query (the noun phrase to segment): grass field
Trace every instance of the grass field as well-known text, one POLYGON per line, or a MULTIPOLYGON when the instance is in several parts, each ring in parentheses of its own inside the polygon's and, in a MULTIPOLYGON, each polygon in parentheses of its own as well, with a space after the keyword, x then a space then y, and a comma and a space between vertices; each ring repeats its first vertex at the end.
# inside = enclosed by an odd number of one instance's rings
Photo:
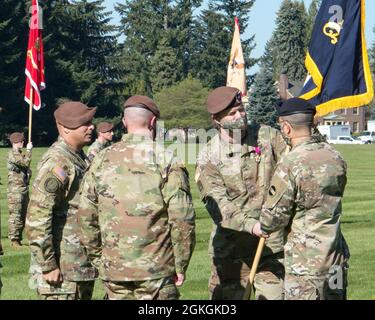
MULTIPOLYGON (((348 164, 348 183, 346 189, 343 206, 343 222, 342 229, 350 248, 351 253, 349 279, 349 299, 375 299, 375 153, 375 145, 355 146, 338 146, 348 164)), ((1 236, 5 251, 5 255, 0 258, 3 265, 1 272, 1 277, 4 284, 2 295, 2 299, 37 299, 36 293, 28 287, 29 253, 27 245, 18 250, 11 249, 7 237, 7 203, 5 199, 7 178, 6 159, 8 149, 0 149, 0 174, 3 185, 0 186, 1 200, 1 236)), ((189 170, 194 204, 197 214, 196 226, 197 243, 187 275, 187 280, 181 291, 182 299, 208 299, 207 282, 210 271, 210 262, 207 252, 209 236, 211 228, 211 222, 205 209, 199 199, 198 192, 194 180, 194 166, 190 165, 189 170)), ((34 173, 37 162, 46 149, 36 148, 34 152, 32 166, 34 173)), ((98 281, 95 288, 94 299, 100 299, 103 295, 102 284, 98 281)))

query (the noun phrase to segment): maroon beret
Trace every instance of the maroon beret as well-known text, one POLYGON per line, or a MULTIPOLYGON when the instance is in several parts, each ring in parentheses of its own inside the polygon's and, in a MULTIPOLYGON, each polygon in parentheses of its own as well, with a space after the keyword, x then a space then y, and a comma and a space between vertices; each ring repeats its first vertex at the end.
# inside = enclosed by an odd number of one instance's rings
POLYGON ((207 111, 211 114, 216 114, 232 106, 237 102, 241 102, 241 93, 239 89, 231 87, 227 87, 223 86, 215 89, 210 93, 207 99, 206 103, 207 111))
POLYGON ((96 129, 97 133, 105 133, 111 131, 114 127, 114 125, 108 122, 101 122, 97 125, 96 129))
POLYGON ((10 135, 9 139, 12 144, 21 142, 25 140, 24 138, 24 134, 19 132, 15 132, 10 135))
POLYGON ((129 107, 137 107, 144 108, 150 110, 158 119, 160 116, 160 111, 158 107, 154 101, 150 98, 146 96, 136 95, 131 97, 126 101, 124 105, 124 109, 128 108, 129 107))
POLYGON ((67 128, 71 129, 75 129, 89 122, 91 122, 96 112, 96 108, 90 108, 86 105, 80 102, 70 101, 62 104, 55 110, 54 115, 57 122, 67 128))

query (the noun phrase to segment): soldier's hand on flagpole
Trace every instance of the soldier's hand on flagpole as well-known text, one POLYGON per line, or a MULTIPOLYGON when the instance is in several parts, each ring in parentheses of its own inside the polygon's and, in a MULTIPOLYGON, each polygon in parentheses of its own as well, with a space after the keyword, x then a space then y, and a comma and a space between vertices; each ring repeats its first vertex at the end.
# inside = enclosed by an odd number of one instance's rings
POLYGON ((26 149, 28 150, 26 151, 31 151, 33 147, 32 141, 31 143, 30 141, 27 145, 26 149))
POLYGON ((261 225, 258 221, 254 226, 252 232, 252 234, 258 237, 268 238, 269 236, 269 235, 263 232, 261 228, 261 225))

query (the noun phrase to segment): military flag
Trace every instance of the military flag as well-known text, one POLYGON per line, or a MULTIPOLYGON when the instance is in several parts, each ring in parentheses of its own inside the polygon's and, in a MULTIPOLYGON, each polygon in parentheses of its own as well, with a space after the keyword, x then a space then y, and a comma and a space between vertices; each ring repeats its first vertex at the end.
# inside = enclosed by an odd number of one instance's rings
POLYGON ((41 100, 40 91, 46 87, 45 83, 44 68, 44 54, 42 38, 42 28, 41 13, 38 4, 38 0, 32 0, 32 14, 30 22, 29 39, 27 51, 25 72, 26 76, 25 96, 24 98, 26 102, 36 110, 41 109, 41 100))
POLYGON ((318 115, 321 116, 340 109, 358 107, 368 104, 372 101, 374 93, 365 39, 365 0, 323 0, 316 18, 305 62, 306 67, 308 71, 308 75, 300 96, 316 106, 318 115))
POLYGON ((242 96, 246 96, 246 83, 245 64, 241 42, 240 37, 240 29, 237 16, 235 19, 235 27, 234 34, 232 42, 230 58, 228 66, 227 75, 227 86, 238 88, 242 92, 242 96))

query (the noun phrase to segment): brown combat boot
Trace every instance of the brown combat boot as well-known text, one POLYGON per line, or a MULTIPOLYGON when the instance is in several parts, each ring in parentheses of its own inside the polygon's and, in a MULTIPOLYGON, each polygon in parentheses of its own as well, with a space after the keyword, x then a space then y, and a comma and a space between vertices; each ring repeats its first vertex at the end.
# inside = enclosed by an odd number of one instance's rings
POLYGON ((11 246, 17 248, 23 247, 22 246, 22 245, 20 241, 21 240, 12 240, 11 242, 11 246))

